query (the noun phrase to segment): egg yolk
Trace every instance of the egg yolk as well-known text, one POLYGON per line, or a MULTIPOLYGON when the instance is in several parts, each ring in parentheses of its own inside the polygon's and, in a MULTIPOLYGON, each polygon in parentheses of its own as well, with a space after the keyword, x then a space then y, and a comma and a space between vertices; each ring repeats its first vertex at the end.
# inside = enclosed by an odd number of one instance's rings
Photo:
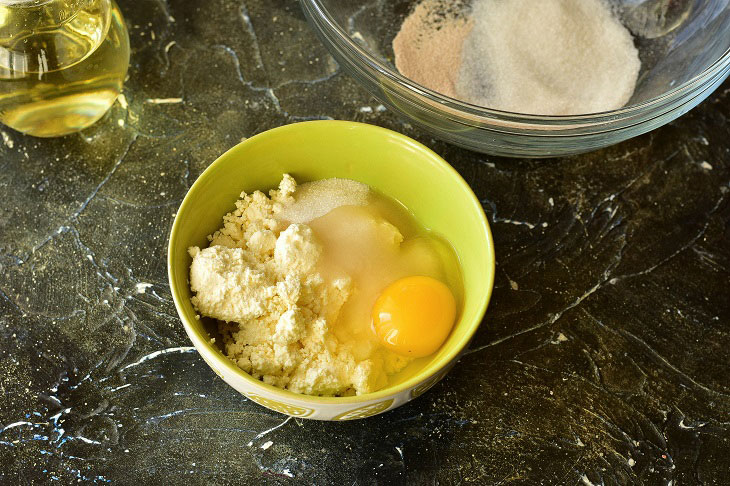
POLYGON ((423 276, 413 276, 397 280, 384 289, 374 304, 372 312, 373 329, 385 347, 401 355, 414 358, 427 356, 437 351, 447 338, 454 324, 456 313, 456 304, 454 296, 447 286, 434 278, 423 276))

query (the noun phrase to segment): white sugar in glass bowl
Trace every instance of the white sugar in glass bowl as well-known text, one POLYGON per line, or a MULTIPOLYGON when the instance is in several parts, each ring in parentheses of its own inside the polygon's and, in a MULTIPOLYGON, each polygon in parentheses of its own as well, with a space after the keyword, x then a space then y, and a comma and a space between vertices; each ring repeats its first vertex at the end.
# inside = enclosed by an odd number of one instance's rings
POLYGON ((668 123, 693 108, 713 92, 730 73, 730 2, 726 0, 608 0, 619 14, 620 21, 633 33, 643 66, 634 95, 625 107, 607 112, 575 116, 541 116, 505 112, 472 105, 434 92, 400 75, 394 66, 392 40, 418 0, 299 0, 308 19, 322 41, 345 70, 384 104, 409 121, 426 129, 438 138, 475 151, 497 155, 519 157, 552 157, 592 151, 642 134, 668 123))

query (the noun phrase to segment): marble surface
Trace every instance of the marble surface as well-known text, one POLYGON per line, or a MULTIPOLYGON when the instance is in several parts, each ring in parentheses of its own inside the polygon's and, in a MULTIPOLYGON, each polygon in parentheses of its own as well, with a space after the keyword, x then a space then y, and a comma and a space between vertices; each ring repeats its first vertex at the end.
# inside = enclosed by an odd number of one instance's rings
POLYGON ((599 152, 565 159, 527 161, 492 158, 451 147, 399 121, 338 69, 306 24, 293 0, 123 0, 120 4, 129 24, 133 51, 125 105, 117 103, 103 121, 80 134, 53 140, 32 139, 0 126, 0 410, 0 484, 95 482, 125 484, 263 484, 313 483, 322 484, 730 484, 730 146, 730 83, 726 83, 696 110, 657 131, 599 152), (365 422, 325 423, 289 419, 245 400, 214 375, 192 348, 175 313, 166 278, 166 243, 173 216, 190 183, 220 154, 245 137, 289 122, 329 117, 380 124, 419 139, 450 161, 465 176, 483 203, 494 232, 498 262, 496 287, 488 314, 467 355, 440 384, 410 404, 365 422))

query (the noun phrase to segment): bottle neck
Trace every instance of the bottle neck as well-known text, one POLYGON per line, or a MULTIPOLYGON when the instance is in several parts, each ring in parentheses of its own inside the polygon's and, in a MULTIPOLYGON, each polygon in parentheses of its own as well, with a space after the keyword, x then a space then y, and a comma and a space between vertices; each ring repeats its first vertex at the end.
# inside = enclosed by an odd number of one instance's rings
POLYGON ((0 6, 15 6, 19 7, 28 6, 28 7, 41 5, 52 2, 54 0, 0 0, 0 6))
POLYGON ((59 25, 71 18, 79 11, 85 9, 94 9, 94 5, 100 3, 100 0, 0 0, 0 35, 4 34, 3 30, 9 32, 13 29, 24 29, 31 28, 35 25, 47 26, 59 25), (12 26, 6 21, 12 18, 14 21, 12 26), (22 20, 20 24, 17 19, 22 20))
POLYGON ((97 48, 106 36, 111 21, 111 0, 0 0, 0 69, 4 69, 21 76, 25 73, 43 73, 65 68, 82 60, 97 48))

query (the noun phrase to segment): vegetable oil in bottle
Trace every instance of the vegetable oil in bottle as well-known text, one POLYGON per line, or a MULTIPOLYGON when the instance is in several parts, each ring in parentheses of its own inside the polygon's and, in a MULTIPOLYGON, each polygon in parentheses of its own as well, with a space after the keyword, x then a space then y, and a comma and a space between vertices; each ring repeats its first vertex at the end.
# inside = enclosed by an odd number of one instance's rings
POLYGON ((115 101, 120 92, 128 69, 130 52, 128 33, 119 9, 114 0, 0 0, 0 122, 20 132, 39 137, 55 137, 75 132, 90 126, 102 117, 115 101))

